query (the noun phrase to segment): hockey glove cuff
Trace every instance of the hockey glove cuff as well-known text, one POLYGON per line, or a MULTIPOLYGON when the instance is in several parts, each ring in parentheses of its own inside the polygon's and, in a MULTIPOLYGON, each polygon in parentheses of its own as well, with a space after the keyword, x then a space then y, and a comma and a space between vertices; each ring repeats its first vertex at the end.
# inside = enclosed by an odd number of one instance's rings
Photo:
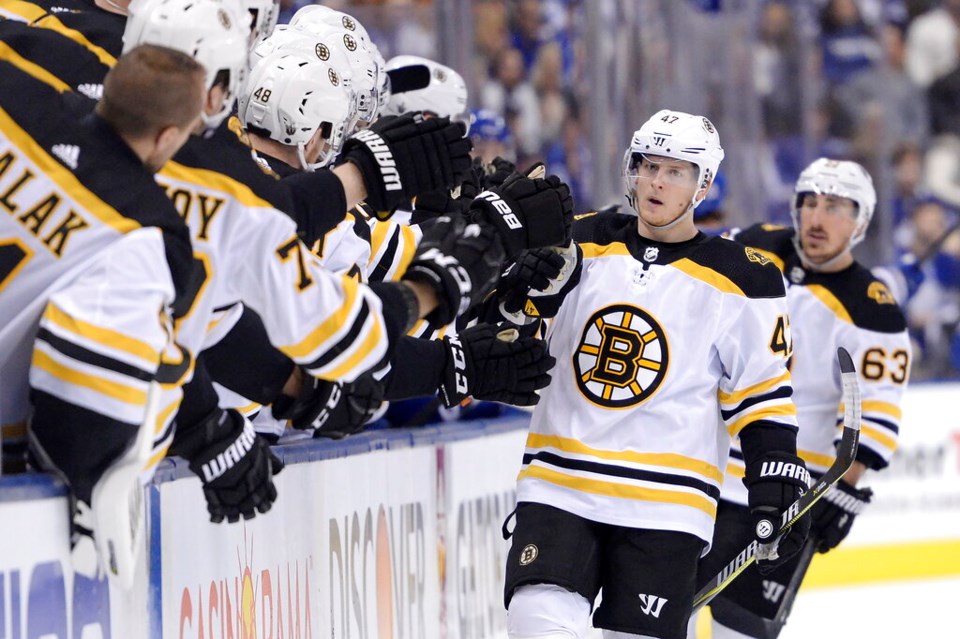
POLYGON ((813 532, 816 538, 817 552, 824 553, 836 547, 849 533, 855 519, 872 499, 872 492, 869 488, 858 489, 841 480, 825 492, 819 501, 815 503, 811 511, 813 532))
MULTIPOLYGON (((762 547, 775 541, 785 513, 789 508, 810 486, 810 478, 802 459, 789 453, 775 452, 760 455, 748 463, 743 481, 748 490, 748 499, 756 540, 762 547)), ((810 527, 810 517, 804 516, 794 523, 779 541, 773 552, 768 555, 758 551, 757 566, 762 574, 766 574, 787 561, 801 548, 809 533, 810 527)))

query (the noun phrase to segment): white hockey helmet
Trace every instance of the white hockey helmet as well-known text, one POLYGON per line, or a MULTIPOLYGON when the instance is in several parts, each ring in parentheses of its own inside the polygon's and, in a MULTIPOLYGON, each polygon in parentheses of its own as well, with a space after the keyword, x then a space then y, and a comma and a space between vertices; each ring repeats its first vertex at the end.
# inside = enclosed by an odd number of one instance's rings
POLYGON ((385 111, 391 114, 399 114, 410 111, 427 111, 456 121, 469 122, 469 114, 467 110, 467 86, 462 76, 455 70, 438 62, 422 57, 410 55, 402 55, 392 58, 387 62, 386 69, 399 81, 393 84, 393 92, 385 111), (400 92, 404 87, 402 81, 405 75, 421 72, 427 84, 421 88, 415 88, 400 92))
POLYGON ((352 71, 349 59, 339 46, 339 41, 334 42, 334 36, 319 36, 309 32, 292 28, 288 25, 278 25, 271 35, 259 42, 251 52, 251 68, 257 64, 260 60, 278 51, 300 54, 308 58, 314 57, 321 61, 328 63, 333 69, 339 73, 347 86, 353 89, 352 80, 352 71))
POLYGON ((248 38, 246 23, 234 9, 234 5, 216 0, 134 0, 130 6, 123 37, 123 54, 141 44, 152 44, 178 50, 193 56, 205 68, 207 90, 224 81, 226 85, 226 94, 221 109, 215 114, 201 114, 207 132, 216 129, 231 111, 247 70, 248 60, 248 38))
POLYGON ((380 70, 376 55, 352 32, 339 27, 333 27, 320 22, 314 23, 302 22, 292 28, 311 34, 329 44, 331 48, 341 51, 349 61, 357 103, 357 111, 360 119, 367 123, 371 123, 376 120, 379 110, 379 83, 380 70))
POLYGON ((627 198, 635 209, 633 198, 636 176, 636 170, 642 155, 660 156, 689 162, 698 167, 697 193, 691 202, 689 213, 703 200, 705 193, 698 193, 701 189, 710 186, 724 157, 724 153, 715 127, 706 117, 670 110, 661 110, 651 117, 634 133, 629 147, 624 154, 622 172, 627 198))
POLYGON ((266 131, 270 138, 285 145, 296 146, 302 169, 310 171, 330 164, 340 151, 345 140, 356 124, 356 113, 352 92, 334 68, 324 61, 297 53, 278 51, 259 61, 253 68, 242 93, 238 115, 245 126, 266 131), (304 149, 319 128, 330 146, 321 152, 318 162, 307 162, 304 149))
POLYGON ((794 189, 795 196, 791 212, 796 233, 795 238, 798 251, 802 252, 799 243, 800 224, 799 213, 804 194, 811 193, 832 195, 849 199, 855 203, 857 208, 856 226, 850 240, 848 248, 852 248, 863 240, 877 204, 877 197, 871 176, 862 165, 852 161, 819 158, 806 167, 800 174, 794 189))
POLYGON ((292 27, 311 24, 322 24, 351 32, 364 41, 370 42, 369 33, 361 23, 352 16, 343 12, 318 4, 309 4, 296 11, 289 23, 292 27))
POLYGON ((241 6, 249 12, 250 16, 250 44, 254 45, 271 34, 276 26, 279 14, 279 0, 241 0, 241 6))

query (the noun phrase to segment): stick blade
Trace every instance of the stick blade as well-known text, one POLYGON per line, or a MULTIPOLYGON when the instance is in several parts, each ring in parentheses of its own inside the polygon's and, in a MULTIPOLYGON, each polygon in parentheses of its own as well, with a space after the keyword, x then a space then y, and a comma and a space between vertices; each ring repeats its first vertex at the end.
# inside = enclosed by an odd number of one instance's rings
POLYGON ((842 347, 838 347, 837 355, 842 373, 855 373, 855 367, 852 358, 847 350, 842 347))

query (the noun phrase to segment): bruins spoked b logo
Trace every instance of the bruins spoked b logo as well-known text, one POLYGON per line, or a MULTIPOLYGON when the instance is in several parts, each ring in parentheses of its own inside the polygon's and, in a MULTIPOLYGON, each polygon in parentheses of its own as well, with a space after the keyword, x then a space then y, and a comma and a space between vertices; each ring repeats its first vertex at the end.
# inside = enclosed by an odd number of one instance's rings
POLYGON ((662 382, 668 366, 668 346, 664 330, 651 315, 637 307, 625 304, 617 304, 600 309, 588 320, 573 358, 573 366, 578 387, 589 401, 606 408, 626 408, 642 403, 654 394, 662 382))

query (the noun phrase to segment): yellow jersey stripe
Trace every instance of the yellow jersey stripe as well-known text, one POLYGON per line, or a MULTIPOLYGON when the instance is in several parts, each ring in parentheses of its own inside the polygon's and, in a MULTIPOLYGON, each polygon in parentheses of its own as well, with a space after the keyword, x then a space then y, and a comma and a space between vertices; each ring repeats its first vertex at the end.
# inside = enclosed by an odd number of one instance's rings
POLYGON ((728 462, 726 469, 727 474, 737 478, 742 479, 745 477, 745 468, 742 466, 738 466, 728 462))
POLYGON ((700 280, 722 292, 731 293, 742 296, 745 296, 741 288, 735 284, 732 280, 712 269, 700 265, 688 258, 683 258, 669 264, 679 270, 696 279, 700 280))
POLYGON ((301 341, 293 345, 281 347, 280 350, 295 360, 302 360, 316 351, 345 325, 349 317, 354 314, 358 292, 358 282, 348 277, 340 277, 344 295, 344 299, 339 309, 322 322, 301 341))
POLYGON ((373 324, 363 341, 350 357, 324 375, 327 379, 336 380, 348 376, 364 360, 368 358, 383 338, 383 328, 379 318, 371 314, 370 319, 373 324))
POLYGON ((400 241, 402 245, 402 251, 398 265, 392 275, 391 280, 397 280, 406 270, 412 260, 418 244, 415 233, 411 227, 407 226, 401 226, 400 229, 401 236, 400 241))
POLYGON ((189 167, 171 160, 166 163, 158 174, 161 180, 165 177, 191 184, 202 184, 205 188, 218 191, 248 207, 263 208, 273 208, 272 204, 260 197, 248 186, 225 174, 205 169, 189 167))
POLYGON ((182 396, 173 401, 158 414, 155 424, 154 431, 154 435, 158 435, 163 432, 169 420, 179 407, 182 401, 182 396))
POLYGON ((769 406, 742 416, 726 428, 731 437, 737 436, 742 429, 755 421, 772 418, 786 416, 796 416, 796 406, 792 403, 769 406))
POLYGON ((824 468, 829 468, 833 463, 836 457, 804 450, 798 450, 798 456, 806 462, 808 462, 824 468))
POLYGON ((625 244, 621 242, 612 242, 614 243, 603 245, 592 243, 583 243, 579 245, 583 253, 584 259, 595 258, 616 255, 623 255, 627 256, 631 255, 625 244))
POLYGON ((33 357, 32 365, 71 385, 87 388, 98 393, 129 404, 137 405, 146 403, 147 396, 146 392, 100 377, 68 368, 60 362, 54 360, 44 352, 35 349, 33 357))
POLYGON ((896 450, 897 446, 897 440, 879 429, 871 426, 865 423, 861 423, 862 434, 878 442, 891 451, 896 450))
POLYGON ((816 297, 839 318, 847 322, 852 324, 853 321, 846 309, 836 296, 826 288, 821 285, 811 284, 805 287, 808 291, 816 297))
POLYGON ((371 230, 371 256, 368 263, 373 264, 380 253, 384 249, 388 234, 392 226, 389 222, 375 221, 371 230))
POLYGON ((24 58, 17 52, 5 43, 0 42, 0 60, 5 60, 23 71, 32 77, 46 84, 61 93, 71 90, 70 86, 42 67, 24 58))
POLYGON ((34 23, 37 26, 53 30, 83 46, 96 56, 103 64, 111 67, 116 64, 116 58, 103 48, 91 42, 80 32, 65 25, 56 17, 48 14, 34 23))
MULTIPOLYGON (((900 407, 895 404, 878 400, 866 400, 862 402, 862 410, 865 419, 869 419, 867 413, 872 412, 881 413, 887 416, 892 417, 899 421, 902 419, 902 411, 900 407)), ((841 403, 838 409, 838 419, 842 418, 845 411, 844 404, 841 403)))
POLYGON ((748 397, 762 394, 783 383, 791 381, 791 374, 787 369, 780 376, 763 381, 745 388, 730 393, 726 393, 718 390, 718 396, 721 402, 725 404, 732 405, 738 404, 748 397))
POLYGON ((723 476, 719 469, 708 462, 672 453, 641 453, 633 451, 611 451, 598 449, 588 446, 577 440, 554 435, 547 435, 530 432, 526 442, 527 448, 537 449, 550 447, 567 453, 587 455, 601 459, 616 461, 621 461, 656 466, 667 467, 699 474, 718 483, 722 482, 723 476))
POLYGON ((0 4, 0 15, 7 15, 14 20, 21 19, 26 22, 31 23, 44 17, 47 13, 43 8, 28 2, 24 2, 20 0, 3 0, 0 4))
POLYGON ((159 363, 161 356, 160 352, 147 343, 111 329, 96 326, 71 316, 52 303, 49 303, 44 313, 44 319, 75 334, 94 341, 112 350, 119 350, 135 356, 148 362, 159 363))
POLYGON ((78 180, 76 176, 54 159, 0 107, 0 130, 36 164, 45 177, 53 181, 84 209, 105 224, 121 233, 125 233, 140 228, 140 224, 134 220, 124 216, 108 205, 78 180))
POLYGON ((578 491, 607 496, 641 501, 667 503, 696 508, 704 512, 712 518, 716 518, 716 504, 704 496, 677 491, 664 490, 632 485, 622 484, 573 476, 540 466, 530 465, 519 473, 518 480, 525 478, 535 478, 578 491))

